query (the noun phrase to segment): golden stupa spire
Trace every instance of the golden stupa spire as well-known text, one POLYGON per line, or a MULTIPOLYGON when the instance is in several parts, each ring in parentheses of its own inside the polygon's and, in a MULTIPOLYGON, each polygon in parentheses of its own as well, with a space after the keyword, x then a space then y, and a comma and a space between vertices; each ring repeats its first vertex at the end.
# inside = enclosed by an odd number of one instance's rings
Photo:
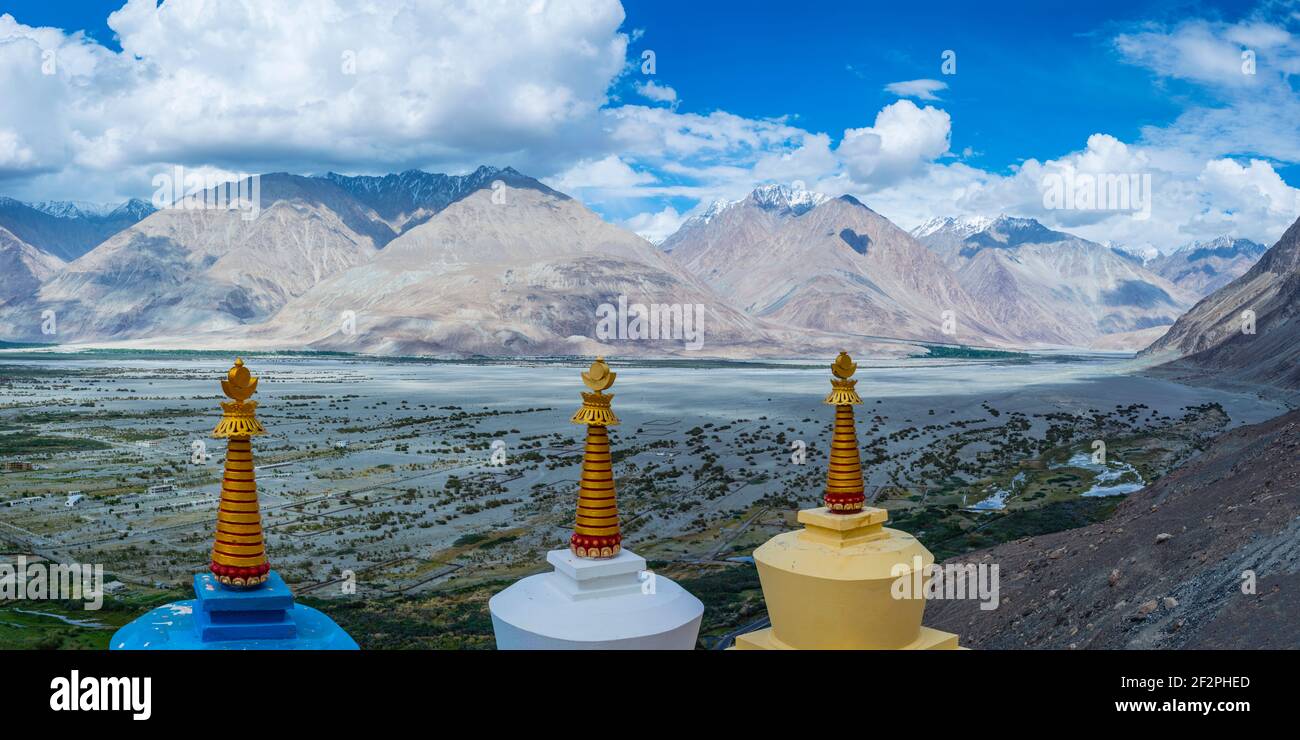
POLYGON ((836 406, 836 411, 824 500, 825 506, 833 512, 846 514, 861 511, 865 500, 861 461, 852 406, 863 402, 855 390, 856 380, 850 379, 858 367, 846 352, 841 351, 832 366, 832 391, 823 402, 836 406))
POLYGON ((588 425, 582 465, 578 505, 574 531, 570 540, 570 548, 576 556, 588 558, 610 558, 618 555, 621 549, 621 538, 607 426, 620 423, 611 408, 612 395, 603 393, 612 386, 616 377, 602 357, 597 357, 587 372, 582 373, 583 382, 594 392, 582 392, 583 404, 570 420, 574 423, 588 425))
POLYGON ((215 540, 211 555, 211 570, 220 583, 237 588, 254 588, 264 583, 270 570, 265 550, 251 449, 251 437, 266 433, 255 417, 257 402, 248 400, 256 391, 258 381, 244 366, 242 359, 237 359, 222 384, 222 390, 233 402, 222 402, 223 417, 211 436, 228 439, 215 540))

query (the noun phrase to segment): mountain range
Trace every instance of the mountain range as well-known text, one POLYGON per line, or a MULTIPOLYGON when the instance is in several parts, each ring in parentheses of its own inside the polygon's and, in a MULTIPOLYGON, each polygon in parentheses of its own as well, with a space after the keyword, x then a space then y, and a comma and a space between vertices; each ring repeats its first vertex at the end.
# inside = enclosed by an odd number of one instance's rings
MULTIPOLYGON (((189 347, 248 345, 455 356, 582 353, 612 349, 627 353, 675 354, 687 350, 680 334, 651 342, 628 337, 625 308, 620 332, 598 332, 599 313, 620 302, 702 313, 705 355, 793 356, 809 348, 852 346, 894 355, 919 352, 918 341, 1003 347, 1096 346, 1138 349, 1165 330, 1196 299, 1193 291, 1161 275, 1151 262, 1020 218, 937 219, 908 234, 852 196, 837 197, 778 185, 760 187, 741 200, 715 202, 657 246, 602 219, 570 197, 510 168, 481 167, 465 176, 412 171, 382 176, 268 174, 260 176, 260 214, 204 207, 213 194, 203 193, 158 211, 137 200, 112 208, 71 202, 29 204, 0 199, 0 335, 15 341, 51 341, 39 332, 46 310, 58 315, 58 341, 189 347), (109 233, 90 249, 92 227, 109 233)), ((1242 267, 1258 244, 1233 239, 1168 254, 1169 269, 1208 286, 1242 267)))
POLYGON ((111 236, 147 217, 155 211, 154 207, 143 200, 133 199, 114 206, 65 201, 51 201, 27 203, 6 197, 0 197, 0 226, 21 241, 65 261, 72 261, 89 251, 111 236))
POLYGON ((841 331, 871 336, 987 344, 1012 342, 944 267, 940 259, 898 227, 851 196, 832 198, 775 185, 760 187, 743 200, 710 209, 709 218, 687 223, 661 245, 678 263, 746 313, 788 325, 824 331, 841 331), (955 331, 945 332, 945 316, 955 325, 955 331))
POLYGON ((1253 241, 1225 235, 1209 241, 1197 241, 1183 246, 1171 253, 1158 256, 1146 263, 1146 267, 1198 298, 1202 298, 1225 286, 1251 268, 1267 250, 1265 246, 1253 241))
MULTIPOLYGON (((719 356, 830 351, 852 338, 789 328, 738 311, 652 244, 605 221, 578 202, 515 170, 483 167, 463 177, 411 172, 383 177, 304 176, 276 173, 259 176, 260 210, 254 219, 237 210, 201 206, 217 202, 215 192, 196 194, 114 234, 96 248, 65 264, 16 237, 0 245, 23 270, 4 288, 9 298, 0 303, 0 327, 7 338, 50 342, 40 331, 47 310, 57 315, 57 340, 164 347, 260 346, 282 348, 330 348, 379 353, 427 353, 443 355, 592 353, 614 346, 627 353, 669 354, 701 348, 719 356), (667 308, 642 322, 661 332, 642 339, 626 312, 667 308), (613 331, 597 336, 603 309, 615 309, 613 331)), ((920 352, 916 345, 873 345, 859 338, 854 346, 885 355, 920 352)))
MULTIPOLYGON (((319 348, 397 354, 588 354, 612 347, 623 353, 639 352, 643 343, 618 332, 594 337, 602 304, 613 308, 621 295, 631 304, 682 306, 687 313, 691 332, 703 327, 702 343, 712 354, 761 353, 764 345, 813 347, 813 337, 800 337, 737 311, 648 242, 601 219, 576 200, 533 182, 473 190, 392 241, 375 258, 325 279, 282 309, 274 322, 252 337, 319 348)), ((690 338, 679 322, 677 336, 655 335, 644 346, 665 354, 686 350, 690 338)), ((829 337, 820 346, 831 347, 829 337)))
POLYGON ((1197 375, 1210 375, 1219 381, 1238 381, 1255 384, 1261 383, 1289 389, 1300 389, 1300 220, 1298 220, 1245 273, 1200 301, 1174 324, 1168 332, 1143 351, 1141 355, 1151 361, 1165 361, 1169 370, 1197 375))
POLYGON ((1140 347, 1149 341, 1193 303, 1195 297, 1152 271, 1106 246, 1046 227, 1037 220, 1004 216, 993 218, 939 218, 914 228, 911 235, 939 255, 966 291, 992 314, 1001 331, 1026 343, 1089 346, 1110 335, 1125 335, 1140 347))

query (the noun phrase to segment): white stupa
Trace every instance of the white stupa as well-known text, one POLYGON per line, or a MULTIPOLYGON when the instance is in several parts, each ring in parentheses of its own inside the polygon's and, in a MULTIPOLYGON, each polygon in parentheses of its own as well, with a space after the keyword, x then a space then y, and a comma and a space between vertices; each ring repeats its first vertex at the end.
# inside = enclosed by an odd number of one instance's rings
POLYGON ((583 405, 571 420, 587 427, 575 529, 568 549, 551 551, 546 558, 555 570, 525 578, 492 597, 489 604, 498 649, 694 649, 703 613, 703 603, 668 578, 647 571, 645 560, 622 547, 607 427, 619 423, 611 408, 612 395, 603 392, 613 385, 616 375, 600 357, 582 377, 592 393, 583 393, 583 405))

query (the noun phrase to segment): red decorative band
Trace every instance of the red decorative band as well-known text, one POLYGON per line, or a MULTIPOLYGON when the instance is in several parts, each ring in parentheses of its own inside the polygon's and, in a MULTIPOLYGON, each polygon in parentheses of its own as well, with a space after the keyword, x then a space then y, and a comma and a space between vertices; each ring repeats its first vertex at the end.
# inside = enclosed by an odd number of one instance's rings
POLYGON ((843 494, 837 495, 828 493, 824 498, 824 502, 827 508, 836 513, 851 513, 862 510, 865 500, 864 495, 860 493, 854 494, 843 494))
POLYGON ((596 559, 616 557, 621 549, 621 534, 605 536, 582 535, 576 533, 571 536, 570 545, 571 551, 579 557, 596 559))
POLYGON ((246 567, 221 565, 214 562, 210 564, 210 570, 223 585, 239 588, 251 588, 259 586, 266 581, 271 567, 267 562, 257 566, 246 567))

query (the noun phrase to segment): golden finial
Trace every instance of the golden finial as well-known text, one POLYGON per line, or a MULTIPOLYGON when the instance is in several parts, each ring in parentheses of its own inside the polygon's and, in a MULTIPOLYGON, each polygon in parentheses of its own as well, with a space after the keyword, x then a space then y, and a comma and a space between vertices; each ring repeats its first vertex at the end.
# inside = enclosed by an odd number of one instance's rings
POLYGON ((586 372, 581 373, 582 380, 594 393, 582 392, 583 404, 571 419, 572 423, 606 426, 620 423, 610 407, 614 394, 606 394, 602 392, 611 387, 616 379, 616 373, 612 372, 602 357, 597 357, 586 372))
POLYGON ((856 372, 857 366, 847 352, 841 351, 831 367, 832 372, 835 377, 831 381, 833 390, 827 397, 824 402, 833 405, 853 405, 863 403, 854 389, 857 381, 849 378, 856 372))
POLYGON ((257 402, 248 400, 256 392, 258 381, 244 365, 242 358, 237 358, 233 367, 227 372, 227 380, 221 381, 222 390, 234 403, 221 402, 223 417, 212 435, 218 438, 227 438, 248 437, 266 432, 255 417, 257 402))
POLYGON ((232 399, 238 402, 243 402, 249 399, 256 391, 258 379, 252 375, 244 365, 242 358, 237 358, 233 366, 227 373, 228 380, 222 381, 221 385, 224 393, 232 399))
POLYGON ((589 388, 598 393, 608 389, 614 384, 617 374, 612 372, 602 357, 598 356, 591 365, 588 371, 581 374, 583 381, 589 388))
POLYGON ((848 379, 855 373, 857 366, 852 360, 846 351, 841 351, 832 365, 832 371, 835 376, 841 379, 848 379))

